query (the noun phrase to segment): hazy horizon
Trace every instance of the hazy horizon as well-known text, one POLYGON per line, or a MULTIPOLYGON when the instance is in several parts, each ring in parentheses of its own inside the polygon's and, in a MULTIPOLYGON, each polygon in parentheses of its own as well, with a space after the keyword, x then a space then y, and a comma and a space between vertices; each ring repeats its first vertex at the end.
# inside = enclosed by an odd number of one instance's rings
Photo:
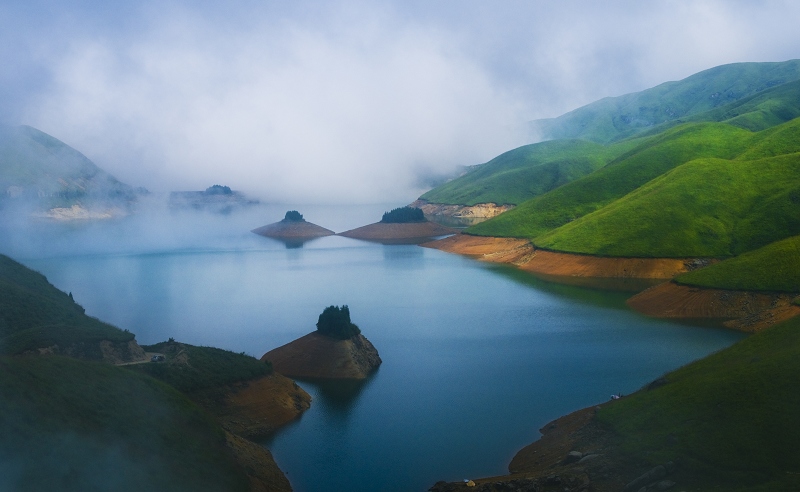
POLYGON ((210 2, 99 2, 7 1, 0 8, 0 54, 7 70, 0 76, 2 124, 34 126, 74 147, 123 182, 155 191, 200 190, 217 182, 264 201, 312 203, 408 203, 427 189, 432 179, 450 174, 460 166, 479 164, 507 150, 536 140, 526 129, 526 121, 561 114, 601 98, 638 91, 718 65, 746 61, 782 61, 796 57, 800 35, 794 25, 800 6, 787 1, 617 2, 504 3, 391 1, 281 2, 240 1, 223 5, 210 2))

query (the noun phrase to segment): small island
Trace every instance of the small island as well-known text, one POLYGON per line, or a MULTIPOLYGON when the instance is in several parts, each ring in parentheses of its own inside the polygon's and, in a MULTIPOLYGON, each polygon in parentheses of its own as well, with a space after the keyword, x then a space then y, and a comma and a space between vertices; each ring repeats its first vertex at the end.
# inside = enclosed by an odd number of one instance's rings
POLYGON ((278 239, 299 240, 307 240, 336 234, 330 230, 306 221, 301 213, 295 210, 286 211, 285 217, 281 221, 269 224, 252 230, 253 233, 267 237, 278 239))
POLYGON ((189 209, 206 211, 221 214, 229 214, 235 210, 245 207, 259 204, 258 200, 248 198, 241 192, 232 190, 229 186, 215 184, 202 191, 181 191, 171 192, 169 196, 169 205, 172 210, 184 210, 189 209))
POLYGON ((276 371, 288 377, 311 379, 365 379, 383 362, 374 346, 362 334, 358 326, 351 322, 349 307, 345 305, 340 307, 330 306, 324 309, 317 322, 317 330, 294 341, 270 351, 263 356, 261 360, 269 360, 276 371))
POLYGON ((419 243, 433 238, 457 233, 459 231, 427 220, 420 208, 407 206, 394 209, 384 214, 380 222, 368 225, 341 233, 339 235, 352 238, 387 243, 419 243))

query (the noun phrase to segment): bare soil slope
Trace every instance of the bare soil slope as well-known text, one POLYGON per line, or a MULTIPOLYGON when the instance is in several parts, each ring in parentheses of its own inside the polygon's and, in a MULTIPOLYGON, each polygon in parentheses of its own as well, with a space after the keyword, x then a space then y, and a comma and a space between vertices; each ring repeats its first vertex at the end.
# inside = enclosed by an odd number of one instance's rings
POLYGON ((695 264, 695 260, 687 259, 653 258, 612 258, 554 252, 537 249, 527 240, 521 239, 474 236, 464 234, 460 234, 432 242, 423 244, 423 246, 453 253, 471 256, 482 261, 510 264, 529 272, 552 276, 575 277, 618 278, 670 279, 679 273, 687 272, 695 264))
POLYGON ((385 223, 379 222, 340 233, 338 235, 357 239, 381 241, 404 240, 414 240, 430 238, 451 234, 456 234, 457 230, 431 222, 399 223, 385 223))
POLYGON ((340 340, 313 332, 290 343, 267 352, 261 359, 272 362, 274 370, 292 378, 325 379, 364 379, 382 362, 375 348, 362 334, 347 340, 340 340))
POLYGON ((301 221, 280 221, 275 223, 269 224, 252 230, 253 233, 264 236, 273 238, 296 239, 314 238, 334 235, 335 233, 330 230, 309 222, 301 221))
POLYGON ((665 282, 639 293, 626 302, 630 307, 647 315, 665 318, 710 318, 724 320, 723 324, 727 327, 750 332, 758 331, 800 314, 800 307, 791 303, 796 296, 789 294, 736 291, 702 288, 680 285, 673 282, 665 282))

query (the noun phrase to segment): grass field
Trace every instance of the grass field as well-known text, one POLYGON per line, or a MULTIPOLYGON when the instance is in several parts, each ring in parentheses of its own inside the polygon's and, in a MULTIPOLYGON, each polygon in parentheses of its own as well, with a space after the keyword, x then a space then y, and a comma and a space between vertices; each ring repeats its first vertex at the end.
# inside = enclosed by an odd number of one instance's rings
POLYGON ((490 236, 533 238, 600 209, 668 171, 691 160, 704 157, 713 157, 729 159, 744 151, 753 137, 752 133, 729 125, 712 123, 682 125, 659 135, 637 140, 637 145, 598 171, 526 202, 514 209, 468 229, 468 233, 490 236))
POLYGON ((661 257, 728 257, 761 247, 791 235, 800 234, 800 216, 796 212, 800 199, 800 153, 754 161, 731 161, 720 159, 698 159, 685 164, 639 188, 635 191, 599 210, 535 239, 533 244, 552 250, 608 256, 661 257))
POLYGON ((430 191, 419 198, 430 202, 471 206, 479 203, 518 204, 593 172, 629 148, 632 144, 627 144, 608 147, 591 142, 576 140, 561 140, 528 145, 506 152, 486 163, 476 167, 466 174, 430 191))
MULTIPOLYGON (((643 91, 616 97, 605 98, 555 118, 533 121, 533 129, 548 139, 571 139, 578 138, 603 143, 615 142, 652 129, 665 122, 692 121, 693 117, 742 101, 768 89, 800 79, 800 60, 790 60, 785 62, 771 63, 738 63, 715 67, 698 73, 679 81, 668 82, 643 91)), ((719 114, 696 118, 703 121, 722 121, 727 120, 753 130, 764 128, 765 121, 760 121, 754 105, 749 108, 742 106, 737 115, 723 111, 719 114), (737 121, 736 116, 747 112, 752 114, 737 121)), ((763 118, 777 123, 774 117, 779 115, 766 106, 760 106, 763 118)))
POLYGON ((667 384, 649 391, 643 390, 605 407, 598 415, 599 419, 622 437, 624 451, 657 465, 673 459, 694 483, 680 482, 686 490, 774 491, 779 490, 800 490, 800 428, 796 422, 800 409, 800 393, 796 391, 797 376, 800 372, 800 319, 793 319, 748 338, 725 350, 666 375, 667 384))
POLYGON ((185 393, 191 393, 203 390, 220 388, 233 383, 255 379, 272 373, 272 365, 250 356, 212 347, 200 347, 182 343, 169 341, 142 347, 149 352, 164 353, 167 359, 164 363, 141 364, 128 366, 131 370, 140 371, 164 382, 185 393))
POLYGON ((44 276, 27 268, 6 256, 0 254, 0 354, 17 354, 43 347, 50 347, 57 345, 62 349, 73 348, 82 358, 99 360, 102 356, 98 345, 100 341, 107 340, 113 343, 125 343, 134 339, 134 335, 84 314, 84 309, 67 294, 53 287, 44 276))
POLYGON ((785 292, 800 293, 800 236, 793 236, 710 266, 680 275, 674 279, 678 283, 702 287, 735 290, 785 292))
POLYGON ((3 471, 0 475, 0 490, 122 491, 165 490, 249 490, 249 481, 227 450, 223 431, 210 416, 174 389, 147 376, 106 364, 53 356, 49 357, 0 357, 0 461, 3 471))

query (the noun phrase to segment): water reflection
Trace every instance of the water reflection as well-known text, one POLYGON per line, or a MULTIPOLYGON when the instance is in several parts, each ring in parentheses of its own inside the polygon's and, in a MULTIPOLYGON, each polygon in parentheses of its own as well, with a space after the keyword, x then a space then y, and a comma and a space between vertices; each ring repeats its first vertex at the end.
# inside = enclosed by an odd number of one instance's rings
POLYGON ((393 268, 410 269, 418 269, 424 267, 424 256, 425 252, 422 248, 406 245, 384 245, 382 249, 383 257, 387 265, 393 268))
POLYGON ((538 291, 553 294, 560 297, 599 307, 629 310, 624 302, 630 297, 632 292, 637 292, 646 287, 636 290, 613 288, 620 286, 614 281, 619 279, 591 279, 596 282, 586 282, 581 285, 577 282, 571 284, 563 282, 561 277, 557 277, 559 281, 555 281, 553 277, 547 278, 509 266, 504 265, 488 264, 487 269, 500 276, 510 279, 516 283, 525 285, 538 291))
POLYGON ((348 415, 350 411, 364 390, 376 376, 378 369, 367 378, 362 380, 336 380, 306 379, 298 380, 302 383, 313 385, 319 398, 318 404, 324 406, 328 412, 332 412, 341 416, 348 415))

